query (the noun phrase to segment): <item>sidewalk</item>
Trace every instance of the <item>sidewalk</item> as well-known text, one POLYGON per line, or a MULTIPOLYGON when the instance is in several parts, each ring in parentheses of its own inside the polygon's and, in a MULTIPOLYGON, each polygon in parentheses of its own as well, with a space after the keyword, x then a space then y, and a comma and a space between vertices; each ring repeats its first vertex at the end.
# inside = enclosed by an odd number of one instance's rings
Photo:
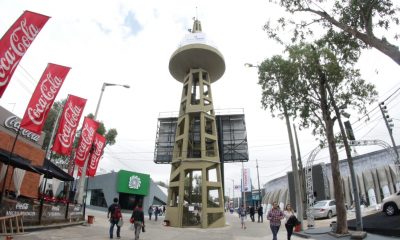
MULTIPOLYGON (((158 221, 148 221, 147 216, 145 221, 146 225, 146 232, 140 235, 140 240, 155 240, 159 239, 166 240, 195 240, 199 239, 206 240, 243 240, 266 239, 272 239, 272 235, 269 228, 269 221, 264 221, 263 223, 251 222, 249 217, 246 222, 247 229, 241 229, 238 215, 227 213, 226 216, 227 226, 222 228, 209 229, 191 228, 180 228, 166 227, 162 225, 164 218, 163 216, 159 217, 158 221)), ((48 240, 69 239, 73 240, 88 239, 109 239, 108 236, 109 223, 106 217, 106 212, 91 209, 87 209, 87 215, 94 215, 94 223, 90 225, 82 225, 58 228, 54 229, 43 229, 38 231, 30 232, 20 235, 14 235, 15 240, 23 239, 36 240, 48 240)), ((301 236, 293 235, 291 240, 298 240, 307 238, 311 240, 332 240, 337 238, 331 236, 326 233, 322 234, 310 234, 302 232, 301 236)), ((134 237, 134 232, 130 229, 130 225, 129 221, 130 213, 123 213, 125 223, 121 230, 121 239, 127 239, 132 240, 134 237)), ((396 238, 391 238, 368 234, 367 240, 393 240, 396 238)), ((279 231, 278 240, 286 240, 286 230, 283 225, 279 231)), ((316 230, 322 230, 324 227, 317 227, 316 230)), ((350 239, 349 237, 339 238, 345 240, 350 239)), ((322 221, 318 221, 318 223, 327 224, 322 221)), ((328 230, 326 226, 324 230, 328 230)))

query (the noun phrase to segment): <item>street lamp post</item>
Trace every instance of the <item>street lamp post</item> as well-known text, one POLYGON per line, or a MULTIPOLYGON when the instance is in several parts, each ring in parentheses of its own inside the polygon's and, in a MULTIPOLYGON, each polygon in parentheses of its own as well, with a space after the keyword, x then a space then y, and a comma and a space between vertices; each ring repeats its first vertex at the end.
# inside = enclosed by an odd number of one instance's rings
POLYGON ((258 198, 259 204, 260 207, 262 203, 261 192, 260 183, 259 176, 258 161, 256 158, 257 177, 258 183, 258 188, 259 196, 258 198))
MULTIPOLYGON (((86 201, 83 201, 83 194, 86 176, 86 171, 88 162, 87 158, 82 169, 81 178, 80 178, 78 195, 77 199, 78 203, 83 204, 84 202, 86 206, 86 201)), ((96 120, 99 108, 102 98, 105 88, 105 87, 110 86, 121 86, 125 88, 130 88, 130 86, 129 85, 125 85, 109 83, 104 82, 102 86, 100 96, 97 105, 93 120, 96 120)))

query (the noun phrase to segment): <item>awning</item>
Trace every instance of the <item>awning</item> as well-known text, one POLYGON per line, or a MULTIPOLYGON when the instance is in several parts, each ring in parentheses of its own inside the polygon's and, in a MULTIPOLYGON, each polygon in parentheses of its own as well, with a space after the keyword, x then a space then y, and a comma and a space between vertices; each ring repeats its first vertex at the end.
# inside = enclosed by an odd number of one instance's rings
POLYGON ((24 170, 36 173, 41 174, 35 167, 31 165, 30 161, 18 155, 14 154, 12 154, 11 160, 10 157, 10 152, 2 149, 0 149, 0 162, 2 162, 15 168, 19 168, 24 170))
POLYGON ((37 170, 43 174, 45 178, 54 178, 58 179, 62 181, 74 181, 74 178, 49 160, 47 159, 46 158, 42 166, 34 166, 37 170))

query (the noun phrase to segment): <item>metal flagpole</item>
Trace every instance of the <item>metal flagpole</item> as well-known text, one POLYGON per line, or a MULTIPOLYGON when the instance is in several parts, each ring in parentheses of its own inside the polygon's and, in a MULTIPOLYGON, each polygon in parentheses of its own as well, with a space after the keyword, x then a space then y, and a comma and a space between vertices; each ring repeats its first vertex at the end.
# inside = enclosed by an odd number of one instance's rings
MULTIPOLYGON (((20 133, 20 126, 19 126, 13 145, 8 158, 8 163, 6 168, 6 172, 3 180, 2 191, 1 195, 0 196, 0 204, 2 203, 4 195, 5 195, 5 189, 6 181, 8 173, 9 166, 11 162, 12 155, 17 141, 18 137, 20 133)), ((4 168, 4 165, 3 166, 4 168)), ((10 180, 11 182, 11 179, 10 180)))

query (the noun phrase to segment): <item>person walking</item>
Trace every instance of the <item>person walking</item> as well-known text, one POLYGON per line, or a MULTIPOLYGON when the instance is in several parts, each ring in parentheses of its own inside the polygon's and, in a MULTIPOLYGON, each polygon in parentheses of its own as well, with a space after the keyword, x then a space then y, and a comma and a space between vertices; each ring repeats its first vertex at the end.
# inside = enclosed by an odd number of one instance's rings
POLYGON ((245 210, 244 205, 241 205, 241 206, 238 210, 241 222, 241 227, 242 229, 246 229, 245 221, 246 215, 246 208, 245 210))
POLYGON ((152 206, 150 206, 148 210, 149 220, 151 221, 152 216, 153 212, 154 211, 152 206))
POLYGON ((254 204, 252 207, 251 205, 249 210, 251 221, 254 222, 255 220, 255 209, 254 204))
POLYGON ((119 202, 118 198, 114 198, 113 200, 113 204, 110 205, 108 209, 107 218, 109 218, 110 223, 109 234, 110 239, 113 239, 114 226, 117 225, 117 229, 116 233, 118 240, 120 237, 120 232, 121 228, 120 224, 118 224, 120 220, 122 220, 121 206, 119 205, 118 200, 119 202))
POLYGON ((297 219, 295 213, 291 207, 291 205, 289 204, 287 204, 284 211, 285 221, 285 227, 287 231, 287 240, 290 240, 293 233, 293 229, 296 223, 297 223, 297 219))
POLYGON ((134 239, 137 240, 139 239, 140 232, 141 232, 143 228, 143 231, 145 226, 144 215, 143 210, 141 205, 139 204, 133 211, 131 217, 131 222, 135 222, 134 223, 135 236, 134 239))
POLYGON ((279 208, 278 204, 275 202, 273 202, 273 206, 267 215, 267 218, 270 222, 270 228, 273 235, 273 240, 277 240, 277 235, 281 224, 281 220, 284 218, 284 214, 279 208))
POLYGON ((258 222, 264 223, 263 222, 263 209, 262 205, 259 205, 257 209, 258 217, 258 222), (261 218, 261 222, 260 220, 261 218))
POLYGON ((166 207, 167 206, 163 205, 163 211, 162 209, 163 215, 165 215, 166 207))
POLYGON ((160 212, 160 208, 159 210, 158 206, 156 206, 155 210, 154 214, 155 212, 155 221, 159 220, 158 219, 158 216, 160 212))

